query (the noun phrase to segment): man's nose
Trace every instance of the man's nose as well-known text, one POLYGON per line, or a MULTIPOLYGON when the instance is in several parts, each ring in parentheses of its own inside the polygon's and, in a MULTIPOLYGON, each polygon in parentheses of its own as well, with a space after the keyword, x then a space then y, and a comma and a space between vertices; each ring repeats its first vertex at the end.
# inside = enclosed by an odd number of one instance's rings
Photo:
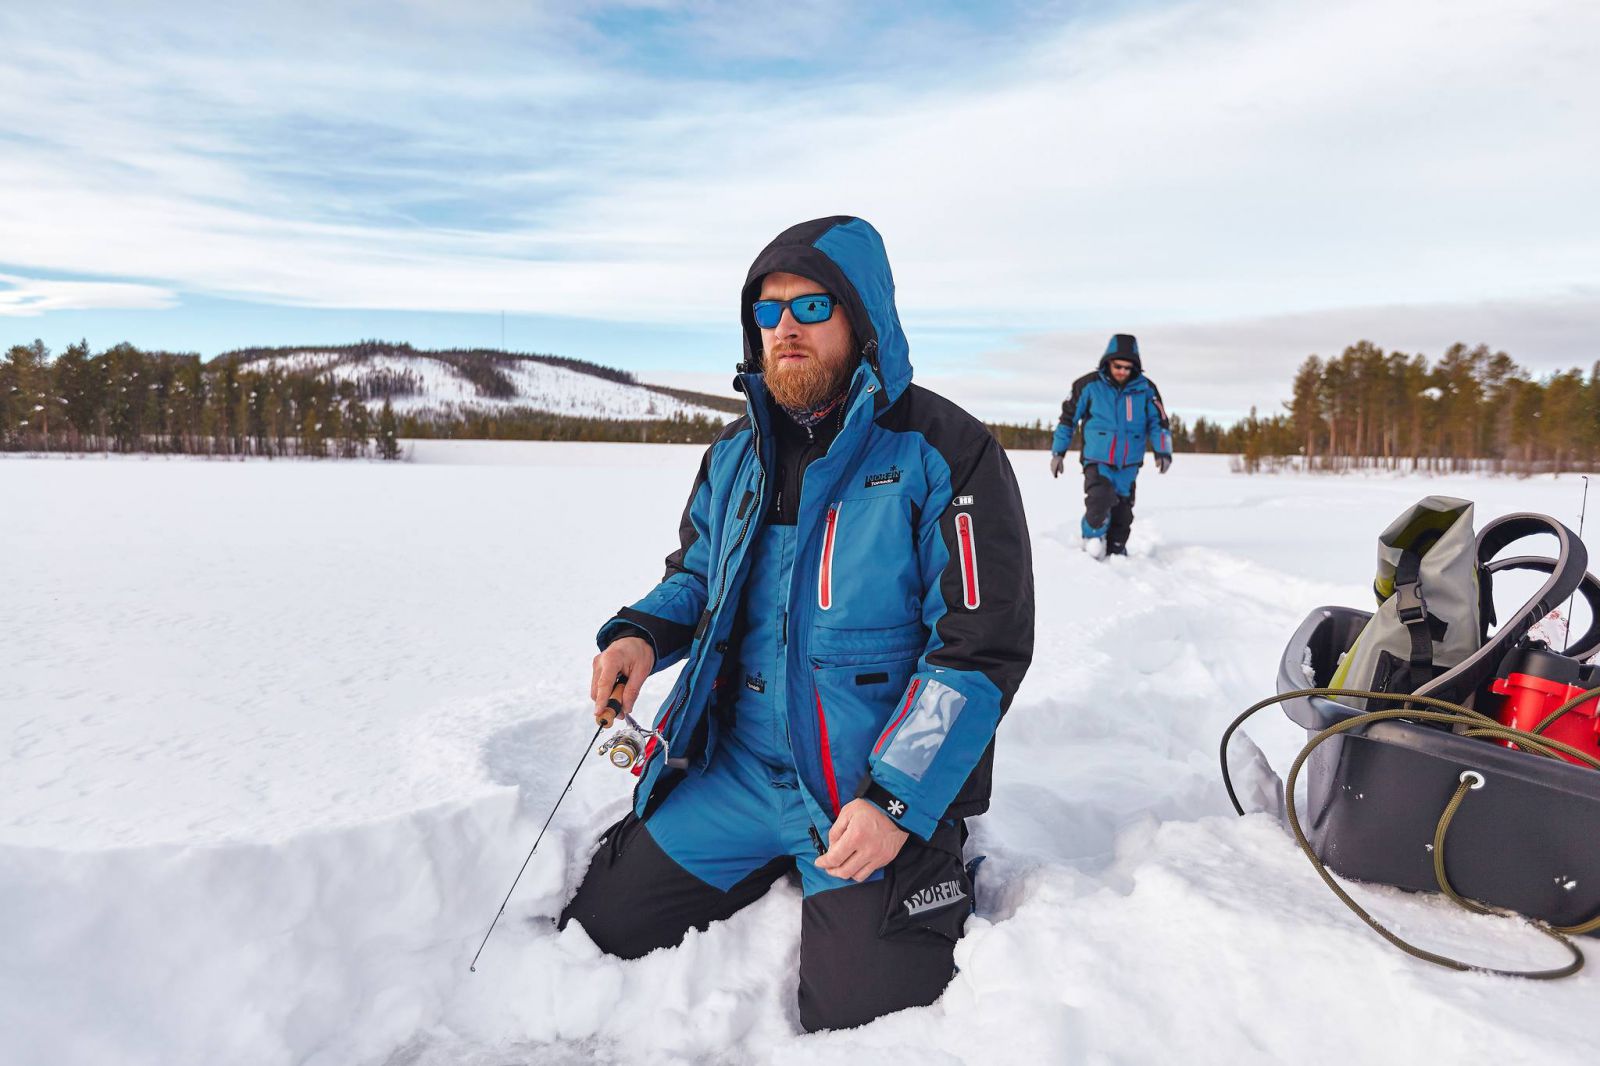
POLYGON ((800 334, 800 325, 793 315, 792 308, 785 306, 775 330, 776 336, 780 338, 794 337, 800 334))

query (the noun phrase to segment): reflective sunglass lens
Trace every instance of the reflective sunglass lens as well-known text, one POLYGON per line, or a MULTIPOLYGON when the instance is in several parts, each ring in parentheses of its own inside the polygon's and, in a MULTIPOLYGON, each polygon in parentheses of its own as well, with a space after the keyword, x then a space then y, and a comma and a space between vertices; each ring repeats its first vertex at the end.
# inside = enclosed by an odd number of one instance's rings
POLYGON ((825 295, 815 295, 798 299, 792 302, 791 307, 797 321, 804 324, 812 324, 827 320, 831 316, 832 306, 831 298, 825 295))
POLYGON ((784 309, 789 308, 797 322, 803 324, 813 324, 828 320, 831 316, 833 307, 832 297, 826 294, 812 294, 787 301, 777 300, 762 300, 752 303, 752 313, 758 327, 765 329, 776 328, 781 320, 784 309))

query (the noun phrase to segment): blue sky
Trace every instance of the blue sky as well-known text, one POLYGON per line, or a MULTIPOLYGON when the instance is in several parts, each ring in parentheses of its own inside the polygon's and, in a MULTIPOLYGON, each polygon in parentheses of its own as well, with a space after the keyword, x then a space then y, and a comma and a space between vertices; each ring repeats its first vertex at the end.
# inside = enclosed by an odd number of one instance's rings
POLYGON ((392 339, 424 346, 499 345, 503 311, 507 346, 623 365, 650 380, 722 389, 739 354, 733 304, 749 258, 785 224, 825 214, 861 213, 885 233, 919 377, 990 418, 1050 418, 1048 399, 1091 363, 1111 332, 1136 332, 1174 410, 1228 416, 1281 400, 1298 361, 1361 339, 1435 355, 1455 339, 1493 344, 1539 370, 1592 363, 1600 345, 1600 6, 1581 2, 1261 3, 790 3, 443 2, 93 5, 73 1, 0 7, 0 344, 133 343, 211 355, 231 347, 392 339))

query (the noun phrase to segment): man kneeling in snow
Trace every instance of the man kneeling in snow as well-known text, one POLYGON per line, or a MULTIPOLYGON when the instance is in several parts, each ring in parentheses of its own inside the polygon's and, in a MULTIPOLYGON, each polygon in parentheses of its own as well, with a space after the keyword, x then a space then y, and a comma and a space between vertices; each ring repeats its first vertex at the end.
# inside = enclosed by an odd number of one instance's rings
POLYGON ((604 951, 630 959, 679 942, 687 931, 733 915, 797 867, 802 888, 799 1017, 807 1030, 856 1026, 886 1013, 936 1001, 953 974, 953 948, 972 905, 972 886, 961 857, 966 818, 988 809, 995 729, 1032 659, 1033 605, 1030 548, 1020 496, 1005 453, 981 423, 947 400, 912 384, 908 347, 894 304, 892 277, 880 236, 861 218, 833 217, 796 225, 778 236, 752 265, 740 301, 746 352, 736 382, 749 406, 705 452, 662 583, 600 628, 591 684, 598 714, 618 673, 629 679, 621 702, 629 712, 647 674, 686 659, 656 722, 668 746, 652 745, 643 761, 632 813, 609 829, 561 923, 577 919, 604 951))

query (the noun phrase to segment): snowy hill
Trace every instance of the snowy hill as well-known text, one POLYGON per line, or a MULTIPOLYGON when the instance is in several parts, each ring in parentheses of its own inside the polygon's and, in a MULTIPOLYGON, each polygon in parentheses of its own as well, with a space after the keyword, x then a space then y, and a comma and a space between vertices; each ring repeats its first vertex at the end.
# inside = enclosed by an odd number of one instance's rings
MULTIPOLYGON (((974 822, 970 852, 987 854, 954 981, 940 1002, 843 1033, 801 1036, 795 1015, 800 893, 784 881, 736 917, 633 963, 602 957, 578 925, 557 934, 550 921, 576 886, 598 831, 626 809, 632 778, 585 753, 594 626, 659 578, 701 447, 421 441, 413 463, 236 464, 154 459, 0 460, 11 568, 0 626, 0 1062, 10 1066, 513 1066, 517 1064, 1153 1064, 1576 1063, 1590 1061, 1600 967, 1552 984, 1446 972, 1403 956, 1362 927, 1319 881, 1262 799, 1273 780, 1237 758, 1258 814, 1234 818, 1217 777, 1216 741, 1233 714, 1270 691, 1293 626, 1320 603, 1369 603, 1374 536, 1398 511, 1428 492, 1476 498, 1479 520, 1525 508, 1576 520, 1577 478, 1231 476, 1225 457, 1180 455, 1169 476, 1142 478, 1131 557, 1096 563, 1079 550, 1077 481, 1050 479, 1045 453, 1013 453, 1033 538, 1039 621, 1035 661, 998 735, 993 810, 974 822), (546 814, 579 759, 587 760, 473 975, 466 966, 546 814)), ((1525 925, 1467 917, 1436 898, 1359 885, 1355 894, 1403 936, 1493 964, 1557 964, 1565 953, 1525 925)), ((1264 714, 1247 731, 1281 772, 1306 737, 1280 716, 1264 714)), ((641 704, 653 708, 674 681, 671 669, 647 682, 641 704)))
POLYGON ((702 417, 724 422, 737 407, 736 398, 698 397, 635 382, 631 374, 575 360, 493 351, 418 351, 405 345, 366 344, 334 349, 279 349, 230 353, 241 368, 259 372, 311 373, 339 382, 354 383, 359 397, 375 408, 388 398, 398 414, 449 419, 463 414, 531 410, 569 417, 632 421, 702 417))

